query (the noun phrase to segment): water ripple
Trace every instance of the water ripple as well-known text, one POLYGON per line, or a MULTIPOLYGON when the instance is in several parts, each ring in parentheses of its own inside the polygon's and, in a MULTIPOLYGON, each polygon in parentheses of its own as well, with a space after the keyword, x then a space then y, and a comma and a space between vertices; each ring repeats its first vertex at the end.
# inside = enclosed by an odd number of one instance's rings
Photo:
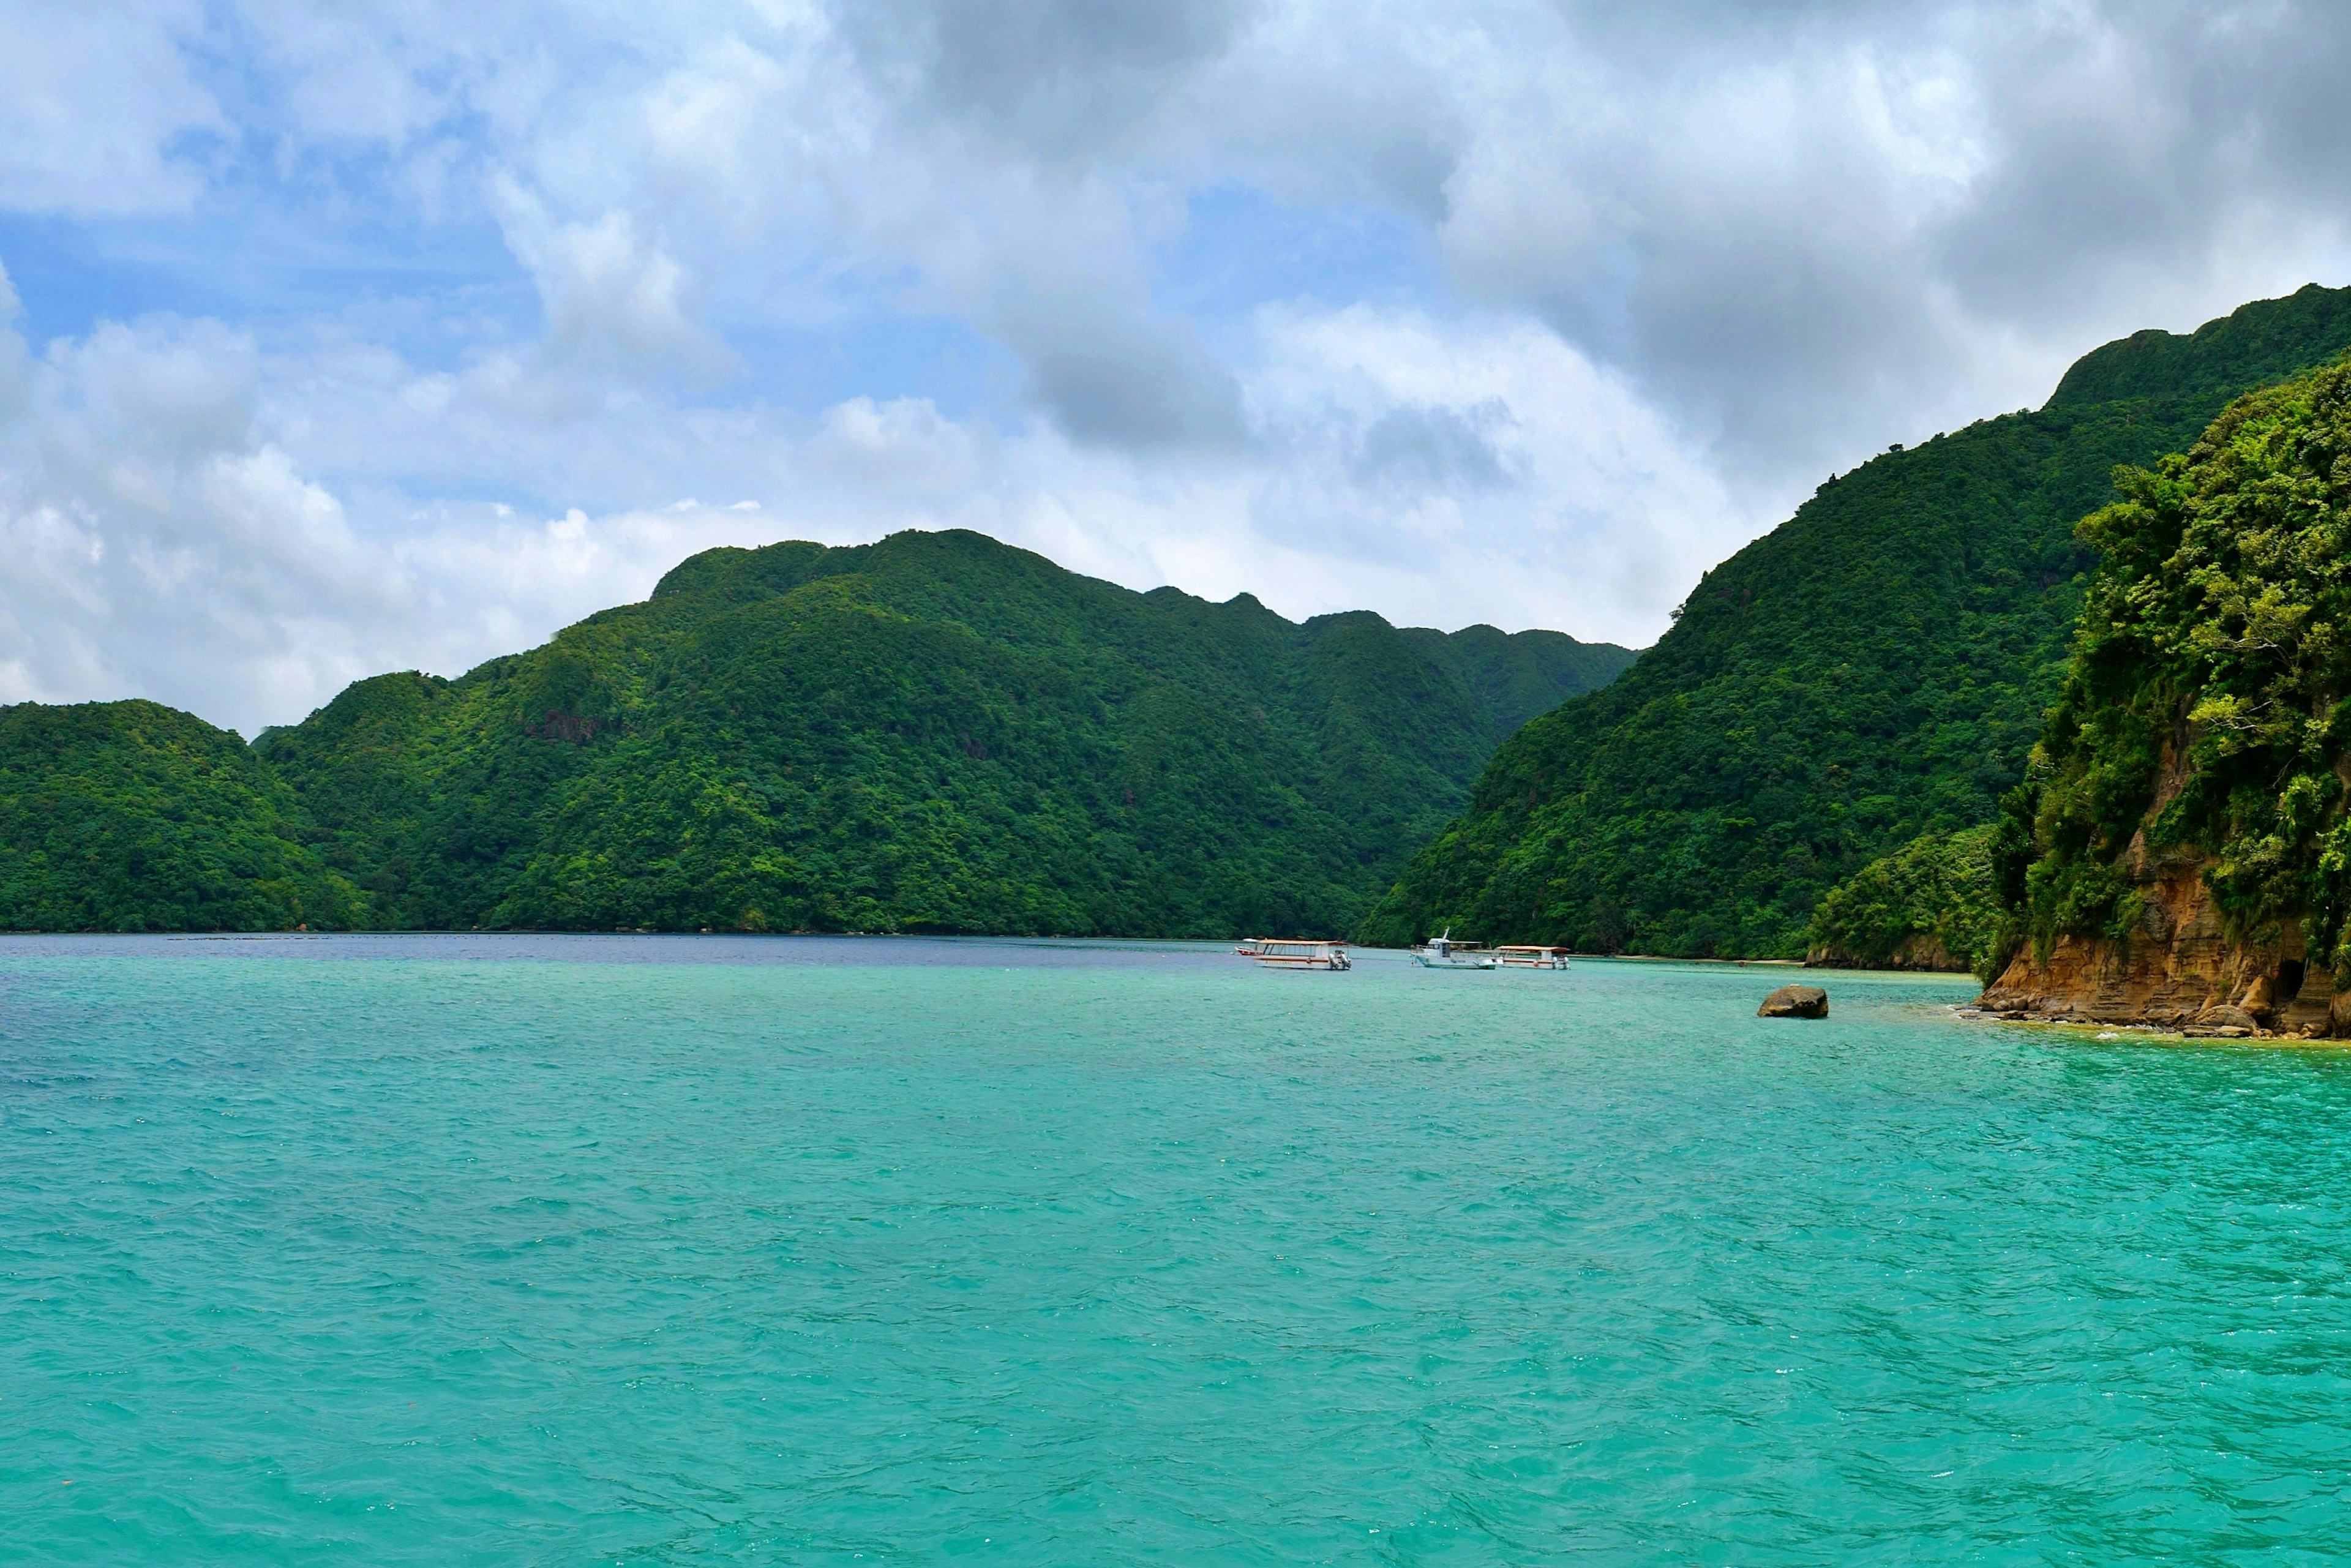
POLYGON ((1262 975, 1205 949, 1133 945, 411 938, 268 944, 0 942, 0 1559, 99 1563, 1334 1562, 1751 1563, 2334 1561, 2350 1551, 2351 1054, 2150 1042, 1957 1021, 1942 979, 1844 976, 1823 1024, 1752 1019, 1768 970, 1594 963, 1562 975, 1426 975, 1375 954, 1343 977, 1262 975))

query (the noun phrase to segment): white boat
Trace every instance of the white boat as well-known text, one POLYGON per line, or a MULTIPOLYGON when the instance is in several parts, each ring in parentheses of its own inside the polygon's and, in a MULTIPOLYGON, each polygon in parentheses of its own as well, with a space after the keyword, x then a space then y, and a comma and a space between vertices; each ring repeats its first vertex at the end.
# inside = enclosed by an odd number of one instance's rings
POLYGON ((1343 943, 1299 939, 1249 938, 1235 949, 1236 954, 1270 967, 1283 968, 1334 970, 1347 970, 1353 967, 1343 943))
POLYGON ((1457 943, 1450 938, 1449 926, 1444 934, 1415 946, 1412 950, 1413 960, 1424 967, 1435 968, 1490 970, 1499 967, 1501 961, 1496 954, 1473 942, 1457 943))
POLYGON ((1492 950, 1502 967, 1565 970, 1570 967, 1570 949, 1564 946, 1550 946, 1506 945, 1492 950))

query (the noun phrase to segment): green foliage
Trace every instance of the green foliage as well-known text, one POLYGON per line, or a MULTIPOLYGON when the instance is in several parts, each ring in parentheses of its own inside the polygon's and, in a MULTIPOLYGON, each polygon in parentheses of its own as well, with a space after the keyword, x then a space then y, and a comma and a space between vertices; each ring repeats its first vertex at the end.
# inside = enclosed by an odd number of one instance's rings
POLYGON ((2183 446, 2249 382, 2323 361, 2351 340, 2351 290, 2310 290, 2251 306, 2185 340, 2147 333, 2086 357, 2044 408, 1981 422, 1830 480, 1785 524, 1706 576, 1665 638, 1618 682, 1540 717, 1499 747, 1477 787, 1470 810, 1423 852, 1359 930, 1364 941, 1397 943, 1450 925, 1457 935, 1688 956, 1800 956, 1814 907, 1827 889, 1908 841, 1989 822, 2019 774, 2064 670, 2064 641, 2090 557, 2073 537, 2075 520, 2112 497, 2112 471, 2183 446))
POLYGON ((2351 289, 2327 289, 2313 283, 2287 298, 2249 306, 2184 336, 2149 329, 2095 350, 2071 367, 2048 402, 2053 408, 2139 400, 2165 400, 2187 396, 2210 400, 2215 408, 2242 391, 2283 381, 2322 361, 2333 349, 2351 344, 2351 289))
POLYGON ((27 704, 0 709, 0 928, 50 931, 166 931, 347 927, 364 923, 364 903, 349 882, 327 870, 304 841, 307 827, 289 792, 235 735, 157 704, 134 701, 57 707, 27 704))
POLYGON ((1956 832, 1921 835, 1888 855, 1872 862, 1825 894, 1813 915, 1808 937, 1810 962, 1823 965, 1867 967, 1894 967, 1978 970, 1987 968, 1999 946, 2003 920, 1993 873, 1994 823, 1956 832))
POLYGON ((2241 936, 2265 936, 2288 918, 2304 919, 2310 953, 2350 970, 2351 828, 2344 814, 2344 755, 2351 727, 2351 364, 2341 363, 2231 403, 2189 452, 2116 476, 2122 498, 2084 520, 2080 534, 2102 557, 2089 582, 2066 679, 2034 762, 2033 850, 2022 893, 2034 937, 2044 945, 2061 932, 2126 936, 2139 915, 2131 851, 2137 835, 2149 855, 2200 858, 2223 917, 2241 936))
POLYGON ((1144 935, 1336 934, 1357 919, 1411 849, 1458 809, 1493 744, 1533 713, 1615 676, 1632 655, 1548 632, 1400 631, 1366 613, 1289 623, 1246 596, 1214 605, 1170 589, 1134 594, 970 533, 908 534, 849 550, 800 543, 705 552, 670 572, 649 601, 591 616, 542 647, 445 682, 411 673, 358 683, 298 727, 271 732, 257 747, 329 833, 326 854, 396 925, 863 930, 1144 935))

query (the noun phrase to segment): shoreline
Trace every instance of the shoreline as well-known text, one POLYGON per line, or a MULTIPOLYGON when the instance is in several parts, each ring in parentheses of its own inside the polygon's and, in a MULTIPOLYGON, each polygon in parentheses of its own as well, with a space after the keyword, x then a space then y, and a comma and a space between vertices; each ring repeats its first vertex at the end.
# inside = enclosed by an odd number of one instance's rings
POLYGON ((2033 1016, 1959 1004, 1949 1010, 1962 1021, 2084 1033, 2099 1041, 2122 1041, 2127 1037, 2138 1037, 2149 1043, 2167 1043, 2277 1048, 2351 1050, 2351 1039, 2335 1036, 2281 1033, 2273 1030, 2187 1030, 2144 1022, 2099 1021, 2053 1016, 2033 1016))

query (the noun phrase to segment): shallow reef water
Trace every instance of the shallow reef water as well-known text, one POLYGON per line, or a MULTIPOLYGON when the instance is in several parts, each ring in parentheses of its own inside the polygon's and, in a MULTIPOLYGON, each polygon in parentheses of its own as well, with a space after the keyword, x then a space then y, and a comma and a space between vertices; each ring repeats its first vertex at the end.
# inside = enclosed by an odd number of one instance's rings
POLYGON ((1375 952, 1347 974, 1270 974, 1203 945, 622 936, 6 939, 0 957, 0 1561, 89 1563, 2323 1563, 2351 1552, 2351 1051, 2119 1038, 1961 1019, 1964 979, 1832 973, 1825 1021, 1756 1019, 1782 969, 1579 960, 1567 973, 1430 973, 1375 952))

